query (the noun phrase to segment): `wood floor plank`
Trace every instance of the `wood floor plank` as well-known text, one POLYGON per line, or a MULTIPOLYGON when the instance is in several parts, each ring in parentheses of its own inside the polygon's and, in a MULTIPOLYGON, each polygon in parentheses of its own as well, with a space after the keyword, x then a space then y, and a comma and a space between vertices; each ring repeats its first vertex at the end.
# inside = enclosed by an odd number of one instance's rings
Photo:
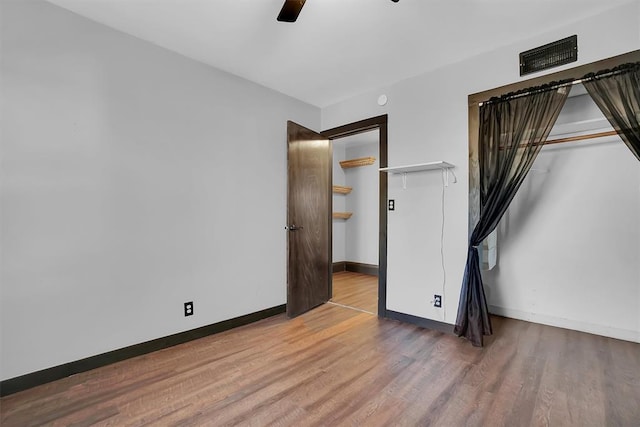
MULTIPOLYGON (((346 426, 431 425, 510 426, 519 425, 578 426, 602 425, 639 426, 640 418, 640 344, 632 343, 494 316, 495 333, 481 350, 459 338, 327 303, 293 320, 281 315, 215 335, 90 371, 5 397, 0 400, 0 423, 3 427, 48 425, 55 426, 208 426, 230 425, 257 426, 346 426)), ((371 276, 351 278, 371 281, 371 276)))
POLYGON ((342 272, 337 272, 333 274, 333 296, 331 301, 336 303, 363 310, 372 313, 377 313, 378 307, 378 277, 374 276, 351 272, 344 271, 342 272))

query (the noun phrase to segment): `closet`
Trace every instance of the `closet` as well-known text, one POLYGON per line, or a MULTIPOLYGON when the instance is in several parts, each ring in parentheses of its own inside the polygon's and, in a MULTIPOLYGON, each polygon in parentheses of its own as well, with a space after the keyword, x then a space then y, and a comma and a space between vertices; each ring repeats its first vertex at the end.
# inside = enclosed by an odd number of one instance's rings
POLYGON ((497 266, 483 273, 489 311, 496 314, 632 340, 640 311, 639 285, 640 281, 640 163, 615 133, 601 112, 581 85, 575 85, 552 130, 548 140, 561 143, 545 144, 497 229, 497 266))

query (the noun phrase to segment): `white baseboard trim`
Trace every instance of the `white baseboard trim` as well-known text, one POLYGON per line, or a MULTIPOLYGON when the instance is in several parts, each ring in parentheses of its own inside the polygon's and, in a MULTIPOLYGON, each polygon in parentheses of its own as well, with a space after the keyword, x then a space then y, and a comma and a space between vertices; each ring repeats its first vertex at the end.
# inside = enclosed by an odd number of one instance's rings
POLYGON ((564 318, 527 312, 515 309, 490 305, 488 306, 490 313, 510 318, 521 320, 557 327, 584 332, 637 343, 640 343, 640 331, 636 331, 583 322, 564 318))

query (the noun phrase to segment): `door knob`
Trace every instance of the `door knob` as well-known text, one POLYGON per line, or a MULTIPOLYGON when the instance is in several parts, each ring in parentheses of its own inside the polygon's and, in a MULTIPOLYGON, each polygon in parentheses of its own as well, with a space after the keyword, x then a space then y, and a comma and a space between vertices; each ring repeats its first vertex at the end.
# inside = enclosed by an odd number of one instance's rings
POLYGON ((297 226, 294 224, 291 225, 284 228, 290 231, 296 231, 304 228, 302 227, 304 226, 297 226))

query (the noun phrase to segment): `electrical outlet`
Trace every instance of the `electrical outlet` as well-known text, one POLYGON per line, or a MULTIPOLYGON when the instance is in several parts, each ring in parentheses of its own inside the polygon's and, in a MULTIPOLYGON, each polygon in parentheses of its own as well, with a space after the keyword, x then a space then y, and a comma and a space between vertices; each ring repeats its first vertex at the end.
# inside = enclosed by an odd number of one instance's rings
POLYGON ((184 305, 184 316, 190 316, 194 314, 194 310, 193 303, 192 301, 190 302, 185 302, 184 305))
POLYGON ((388 210, 390 211, 394 211, 395 209, 395 200, 393 199, 389 199, 388 202, 388 210))
POLYGON ((440 295, 434 295, 434 299, 433 301, 434 307, 439 308, 443 307, 442 306, 442 296, 440 295))

